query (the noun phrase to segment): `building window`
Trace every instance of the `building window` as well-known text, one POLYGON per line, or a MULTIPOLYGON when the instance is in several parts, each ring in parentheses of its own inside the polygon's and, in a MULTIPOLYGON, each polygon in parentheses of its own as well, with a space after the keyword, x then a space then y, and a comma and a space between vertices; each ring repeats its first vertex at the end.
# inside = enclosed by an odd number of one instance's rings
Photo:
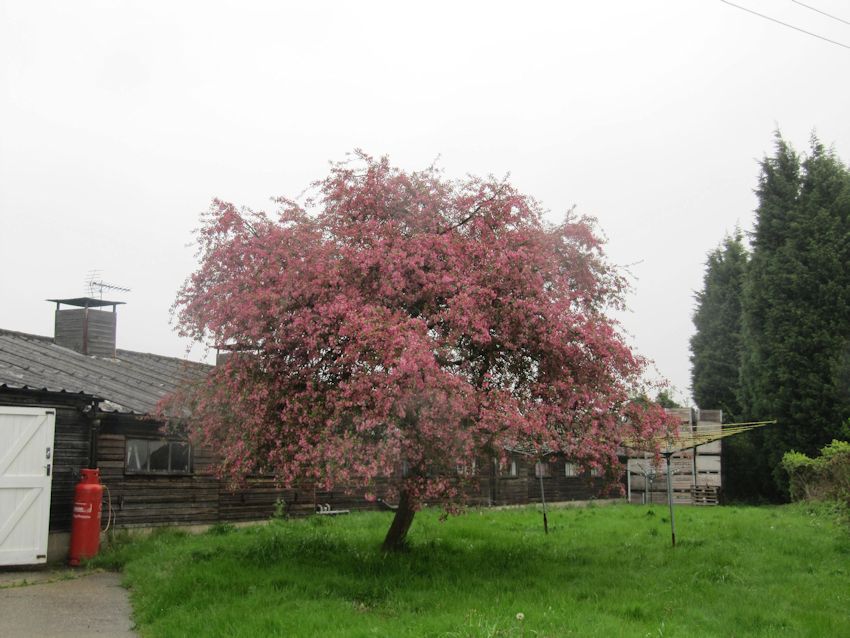
POLYGON ((535 463, 535 477, 539 478, 542 477, 550 477, 550 467, 548 463, 540 462, 535 463))
POLYGON ((565 462, 565 477, 571 478, 578 476, 578 469, 576 464, 571 462, 565 462))
POLYGON ((494 459, 496 465, 498 477, 517 477, 517 464, 515 460, 511 458, 506 460, 494 459))
POLYGON ((184 441, 155 440, 151 439, 128 439, 126 441, 126 450, 125 469, 126 473, 163 474, 188 474, 192 472, 191 461, 191 447, 189 443, 184 441))
POLYGON ((593 477, 598 478, 603 476, 603 472, 601 468, 597 467, 592 467, 590 473, 591 477, 593 477))
POLYGON ((460 463, 456 464, 456 471, 458 475, 465 476, 475 476, 477 469, 477 464, 474 458, 471 463, 460 463))

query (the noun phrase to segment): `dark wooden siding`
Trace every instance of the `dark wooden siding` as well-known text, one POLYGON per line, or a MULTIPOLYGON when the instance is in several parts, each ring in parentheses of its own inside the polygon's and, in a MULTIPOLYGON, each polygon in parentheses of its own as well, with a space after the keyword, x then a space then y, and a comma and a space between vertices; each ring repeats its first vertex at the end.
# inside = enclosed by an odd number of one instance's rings
MULTIPOLYGON (((367 499, 363 490, 336 489, 331 491, 316 489, 309 481, 286 490, 279 488, 271 477, 253 477, 234 490, 215 476, 216 459, 209 450, 193 447, 194 471, 190 476, 178 476, 129 474, 125 472, 126 438, 163 436, 160 423, 129 415, 114 414, 101 416, 101 429, 98 439, 98 462, 103 483, 110 489, 104 500, 104 516, 108 514, 110 498, 116 527, 149 526, 165 524, 202 524, 220 521, 245 521, 269 518, 277 509, 290 516, 313 514, 318 506, 328 506, 332 509, 352 511, 386 509, 383 500, 388 492, 389 479, 378 480, 370 491, 377 498, 367 499)), ((517 460, 517 477, 497 476, 492 461, 479 461, 476 478, 464 488, 464 499, 471 505, 509 505, 541 502, 539 481, 534 474, 534 463, 521 456, 517 460)), ((599 498, 605 495, 603 479, 564 476, 564 462, 558 461, 550 464, 550 476, 543 479, 547 502, 599 498)))
POLYGON ((199 524, 216 522, 219 518, 219 480, 212 474, 213 456, 205 449, 193 449, 193 474, 187 475, 129 474, 125 472, 126 442, 128 437, 161 437, 161 423, 141 417, 123 414, 110 414, 101 416, 101 426, 97 444, 98 467, 101 471, 101 480, 108 490, 104 494, 104 517, 109 515, 110 503, 115 527, 148 526, 166 524, 199 524))
POLYGON ((70 531, 75 487, 80 477, 80 470, 89 465, 91 426, 89 421, 79 410, 65 407, 57 407, 54 447, 54 459, 51 501, 50 531, 70 531))
POLYGON ((234 521, 257 520, 270 517, 275 511, 278 499, 282 499, 282 508, 288 502, 295 504, 299 496, 301 496, 300 509, 314 511, 312 499, 308 498, 309 494, 300 493, 296 490, 282 490, 276 486, 273 479, 269 477, 250 478, 246 485, 233 490, 228 489, 224 484, 221 485, 219 495, 219 511, 220 519, 224 521, 234 521))
POLYGON ((72 517, 74 489, 79 479, 81 469, 88 466, 90 446, 90 421, 83 410, 90 404, 87 399, 79 396, 35 391, 0 389, 0 404, 19 407, 36 407, 56 410, 53 457, 50 518, 49 531, 70 531, 72 517))
POLYGON ((529 465, 525 456, 516 456, 511 459, 516 465, 516 476, 510 476, 505 467, 500 474, 495 464, 487 469, 488 479, 488 492, 492 505, 506 505, 527 503, 527 478, 530 470, 533 474, 533 464, 529 465))

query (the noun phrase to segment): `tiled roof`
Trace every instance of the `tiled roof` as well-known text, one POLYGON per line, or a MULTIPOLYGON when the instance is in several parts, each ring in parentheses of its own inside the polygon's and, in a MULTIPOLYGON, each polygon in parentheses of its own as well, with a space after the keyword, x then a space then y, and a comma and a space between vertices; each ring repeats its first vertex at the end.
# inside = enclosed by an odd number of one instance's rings
POLYGON ((100 410, 144 414, 152 413, 160 399, 175 389, 181 381, 200 379, 211 370, 211 366, 182 359, 118 349, 114 359, 88 356, 55 344, 51 338, 0 329, 0 388, 40 390, 88 395, 101 399, 100 410))

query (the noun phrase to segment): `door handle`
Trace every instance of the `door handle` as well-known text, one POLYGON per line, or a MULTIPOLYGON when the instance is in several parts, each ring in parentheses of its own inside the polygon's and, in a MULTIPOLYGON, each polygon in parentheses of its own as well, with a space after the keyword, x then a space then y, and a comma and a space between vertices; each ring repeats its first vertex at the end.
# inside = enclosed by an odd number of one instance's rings
POLYGON ((48 464, 45 466, 46 470, 46 476, 48 476, 48 478, 51 474, 51 464, 48 464))

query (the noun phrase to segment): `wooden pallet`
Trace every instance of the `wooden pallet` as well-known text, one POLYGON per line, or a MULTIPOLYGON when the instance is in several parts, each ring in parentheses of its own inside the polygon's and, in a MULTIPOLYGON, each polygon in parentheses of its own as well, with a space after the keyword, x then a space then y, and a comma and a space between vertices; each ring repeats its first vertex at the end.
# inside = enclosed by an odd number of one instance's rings
POLYGON ((693 496, 693 503, 696 505, 717 505, 719 501, 718 498, 718 486, 713 486, 703 485, 701 486, 693 486, 692 490, 693 496))

